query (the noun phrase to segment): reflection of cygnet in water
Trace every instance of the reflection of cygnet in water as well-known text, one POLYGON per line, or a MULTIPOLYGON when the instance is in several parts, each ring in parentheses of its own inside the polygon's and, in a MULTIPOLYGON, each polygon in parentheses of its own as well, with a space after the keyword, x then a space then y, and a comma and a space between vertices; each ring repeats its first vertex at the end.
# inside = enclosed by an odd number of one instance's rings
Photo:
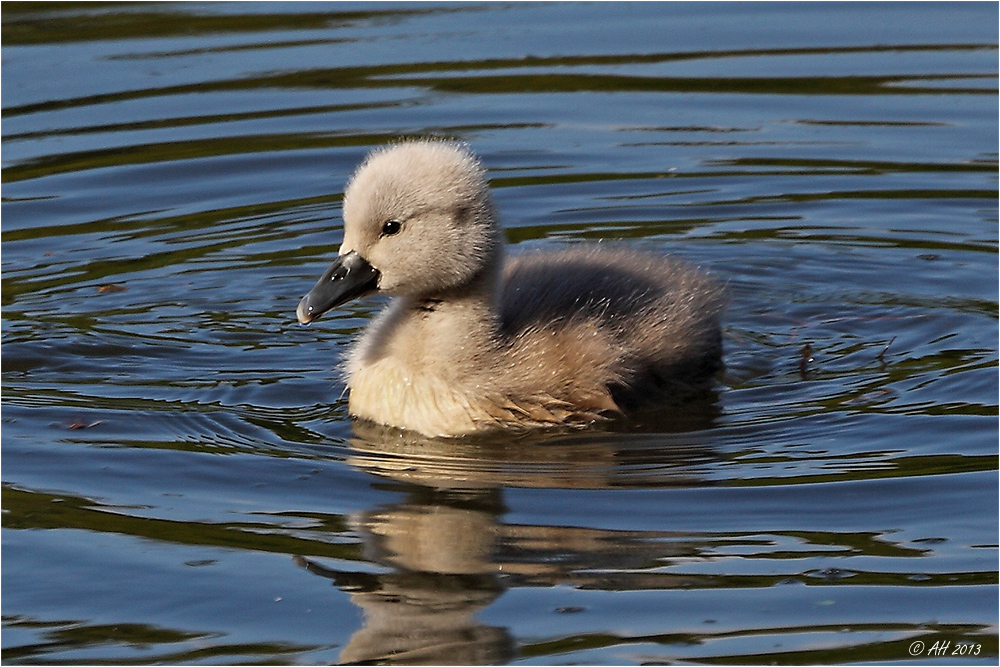
POLYGON ((392 567, 392 573, 380 574, 335 572, 300 557, 295 560, 311 572, 332 578, 364 612, 364 623, 339 654, 340 663, 419 664, 497 664, 507 662, 514 656, 513 641, 505 629, 484 625, 473 617, 504 592, 492 560, 496 530, 496 514, 489 509, 455 507, 442 504, 404 504, 355 516, 356 529, 365 537, 366 559, 392 567))
POLYGON ((502 238, 485 174, 475 158, 457 145, 439 141, 401 143, 372 153, 350 181, 344 196, 344 239, 335 262, 298 306, 297 319, 304 324, 350 299, 379 291, 396 299, 369 328, 348 359, 349 411, 356 417, 433 436, 452 436, 493 429, 589 424, 672 399, 708 382, 721 365, 721 290, 715 282, 681 262, 656 255, 593 244, 552 252, 527 253, 504 262, 502 238))
POLYGON ((432 438, 363 421, 356 422, 347 462, 354 467, 388 479, 444 490, 501 488, 506 487, 563 488, 592 488, 670 486, 685 486, 703 482, 704 468, 722 459, 712 444, 710 428, 720 411, 715 391, 704 391, 676 404, 677 410, 651 412, 633 415, 629 433, 588 431, 557 434, 549 432, 496 432, 461 438, 432 438))

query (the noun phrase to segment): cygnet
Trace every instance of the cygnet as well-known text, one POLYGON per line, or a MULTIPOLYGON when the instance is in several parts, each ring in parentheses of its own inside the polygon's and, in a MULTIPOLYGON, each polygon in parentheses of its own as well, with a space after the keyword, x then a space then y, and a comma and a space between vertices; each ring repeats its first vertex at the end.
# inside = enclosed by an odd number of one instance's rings
POLYGON ((297 307, 297 319, 304 325, 351 299, 381 292, 394 298, 370 325, 346 358, 349 412, 358 418, 431 436, 458 436, 487 430, 589 425, 664 403, 709 383, 721 366, 722 343, 719 321, 724 299, 719 283, 676 259, 604 244, 583 244, 561 250, 529 252, 505 260, 503 239, 483 167, 467 149, 451 142, 428 140, 401 143, 372 152, 349 181, 343 200, 344 238, 336 260, 297 307))

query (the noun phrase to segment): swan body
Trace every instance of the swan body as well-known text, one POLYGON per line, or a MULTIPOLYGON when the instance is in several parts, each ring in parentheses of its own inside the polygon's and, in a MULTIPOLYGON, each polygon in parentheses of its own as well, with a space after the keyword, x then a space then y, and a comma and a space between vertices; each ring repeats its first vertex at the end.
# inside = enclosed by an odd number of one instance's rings
POLYGON ((344 199, 344 239, 335 262, 298 306, 297 317, 304 324, 348 300, 379 291, 395 298, 371 324, 347 357, 349 411, 356 417, 433 436, 455 436, 492 429, 588 424, 666 400, 707 382, 721 366, 720 314, 723 306, 722 290, 714 280, 677 260, 618 247, 590 244, 564 250, 528 253, 505 260, 503 242, 485 175, 477 160, 461 146, 443 141, 413 141, 372 152, 349 182, 344 199))

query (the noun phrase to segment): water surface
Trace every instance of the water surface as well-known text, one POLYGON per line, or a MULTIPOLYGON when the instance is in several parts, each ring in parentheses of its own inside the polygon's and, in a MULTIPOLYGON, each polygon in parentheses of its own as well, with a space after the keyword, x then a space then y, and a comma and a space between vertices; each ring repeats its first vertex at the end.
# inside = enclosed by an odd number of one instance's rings
POLYGON ((538 664, 943 662, 997 662, 997 145, 997 6, 991 3, 799 4, 34 4, 4 3, 2 104, 3 662, 60 663, 188 664, 361 662, 538 664), (350 423, 338 364, 343 351, 385 302, 355 301, 307 328, 294 323, 294 306, 325 268, 340 242, 343 185, 367 150, 412 135, 468 141, 487 167, 512 252, 608 239, 686 258, 727 283, 726 372, 711 395, 650 418, 632 430, 432 442, 350 423))

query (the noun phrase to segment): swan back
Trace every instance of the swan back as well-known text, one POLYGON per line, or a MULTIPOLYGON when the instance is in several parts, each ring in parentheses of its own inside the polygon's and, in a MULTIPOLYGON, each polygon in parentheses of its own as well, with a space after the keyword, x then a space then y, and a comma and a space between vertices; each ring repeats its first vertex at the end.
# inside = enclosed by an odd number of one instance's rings
POLYGON ((591 245, 558 251, 530 253, 513 257, 505 267, 500 304, 501 332, 519 348, 518 357, 525 369, 538 368, 551 377, 556 374, 556 367, 576 367, 570 383, 607 388, 616 410, 630 410, 646 406, 702 384, 721 368, 722 341, 719 320, 724 304, 724 293, 719 283, 680 260, 626 248, 591 245), (566 353, 556 353, 547 342, 557 340, 566 353))

